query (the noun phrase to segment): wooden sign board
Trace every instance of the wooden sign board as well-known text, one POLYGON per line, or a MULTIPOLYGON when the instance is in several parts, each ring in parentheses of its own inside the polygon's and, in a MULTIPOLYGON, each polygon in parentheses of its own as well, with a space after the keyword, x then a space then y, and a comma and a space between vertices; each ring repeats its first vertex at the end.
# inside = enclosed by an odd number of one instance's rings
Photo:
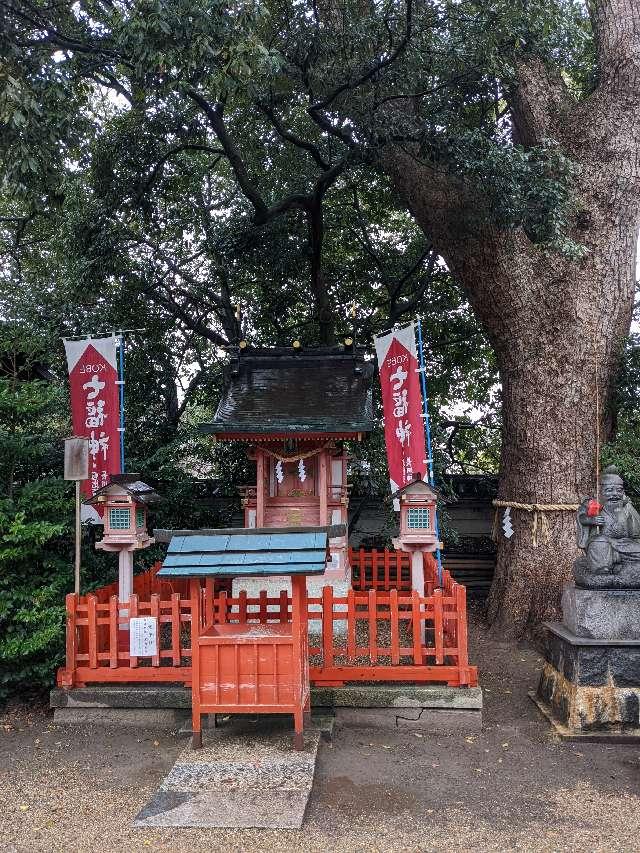
POLYGON ((89 475, 89 444, 88 439, 81 437, 73 437, 65 439, 64 458, 64 480, 81 481, 88 479, 89 475))

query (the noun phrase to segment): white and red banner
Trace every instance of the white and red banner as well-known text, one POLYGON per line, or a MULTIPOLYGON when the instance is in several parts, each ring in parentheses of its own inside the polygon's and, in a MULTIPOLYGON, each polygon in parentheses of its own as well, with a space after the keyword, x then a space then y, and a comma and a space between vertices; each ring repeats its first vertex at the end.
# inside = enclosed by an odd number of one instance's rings
MULTIPOLYGON (((82 482, 81 491, 88 497, 110 482, 110 475, 121 473, 120 443, 119 430, 120 422, 117 359, 117 337, 64 341, 69 373, 71 409, 74 435, 87 437, 89 444, 89 479, 82 482)), ((83 506, 83 520, 102 520, 92 507, 83 506)))
POLYGON ((391 489, 392 493, 416 478, 416 473, 426 482, 428 467, 425 448, 425 430, 422 415, 423 411, 414 324, 410 325, 376 338, 375 343, 382 394, 385 429, 385 438, 391 489))

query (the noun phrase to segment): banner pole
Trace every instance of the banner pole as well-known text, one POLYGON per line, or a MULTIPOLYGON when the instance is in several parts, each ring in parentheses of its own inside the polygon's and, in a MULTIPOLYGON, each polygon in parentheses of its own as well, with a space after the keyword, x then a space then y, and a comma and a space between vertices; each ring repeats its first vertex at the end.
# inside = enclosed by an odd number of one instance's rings
MULTIPOLYGON (((418 345, 420 371, 424 418, 427 448, 428 479, 430 486, 435 487, 435 481, 432 448, 430 422, 429 418, 426 373, 426 369, 423 351, 423 342, 421 324, 421 319, 417 318, 418 345)), ((440 548, 438 547, 435 552, 436 556, 439 586, 442 587, 442 564, 440 548)), ((435 530, 438 544, 440 541, 438 514, 436 508, 435 515, 435 530)))
POLYGON ((119 405, 119 426, 120 448, 120 465, 121 473, 125 473, 124 436, 125 426, 124 403, 124 333, 122 329, 119 334, 118 365, 119 405))

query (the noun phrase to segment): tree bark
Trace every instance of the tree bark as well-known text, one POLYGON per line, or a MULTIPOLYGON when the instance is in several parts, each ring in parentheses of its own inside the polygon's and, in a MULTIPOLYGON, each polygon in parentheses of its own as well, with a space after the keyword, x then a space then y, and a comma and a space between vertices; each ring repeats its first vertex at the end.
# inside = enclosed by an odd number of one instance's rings
MULTIPOLYGON (((421 162, 409 151, 396 148, 386 154, 383 166, 421 227, 463 287, 496 352, 502 386, 503 424, 499 499, 531 504, 575 504, 595 492, 596 434, 603 431, 603 414, 632 314, 635 285, 636 248, 640 223, 640 121, 636 104, 640 101, 640 9, 625 0, 603 0, 598 8, 601 83, 590 98, 578 104, 571 101, 560 78, 553 75, 534 57, 520 68, 520 84, 511 99, 516 138, 531 146, 547 135, 559 140, 566 154, 581 167, 574 191, 576 214, 568 235, 587 248, 583 258, 573 261, 532 244, 522 230, 502 231, 473 217, 482 202, 481 194, 430 164, 421 162)), ((498 635, 515 638, 533 630, 542 620, 557 617, 561 590, 576 556, 575 511, 548 511, 549 542, 538 529, 538 548, 532 542, 533 513, 512 509, 514 535, 508 540, 499 527, 497 568, 488 604, 488 620, 498 635)))

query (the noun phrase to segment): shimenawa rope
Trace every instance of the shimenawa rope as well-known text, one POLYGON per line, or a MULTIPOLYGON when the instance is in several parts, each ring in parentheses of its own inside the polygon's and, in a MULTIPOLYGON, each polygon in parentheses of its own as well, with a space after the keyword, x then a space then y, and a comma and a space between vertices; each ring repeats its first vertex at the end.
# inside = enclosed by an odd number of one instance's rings
POLYGON ((494 500, 493 505, 496 509, 494 516, 494 522, 492 532, 492 540, 497 541, 499 518, 499 509, 507 507, 533 513, 532 534, 532 548, 537 548, 540 543, 538 533, 540 528, 540 539, 544 539, 544 544, 548 544, 550 540, 548 521, 545 514, 548 512, 577 511, 581 504, 554 504, 526 503, 514 501, 494 500))

